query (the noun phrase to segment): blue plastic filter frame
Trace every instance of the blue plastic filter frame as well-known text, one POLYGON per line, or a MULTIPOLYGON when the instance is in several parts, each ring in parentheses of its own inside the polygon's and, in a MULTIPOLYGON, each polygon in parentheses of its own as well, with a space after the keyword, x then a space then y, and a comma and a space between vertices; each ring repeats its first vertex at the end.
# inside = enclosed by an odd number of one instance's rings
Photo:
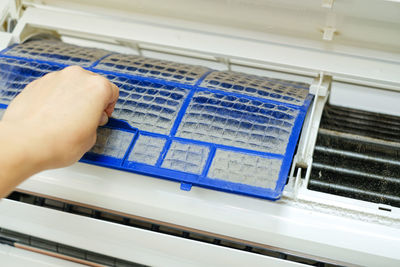
POLYGON ((304 119, 312 97, 308 92, 308 85, 299 83, 256 76, 233 72, 220 72, 201 67, 134 56, 122 55, 97 49, 81 48, 85 52, 79 53, 80 47, 66 44, 56 41, 32 41, 27 43, 10 47, 0 52, 0 109, 5 108, 12 99, 31 81, 51 71, 59 70, 71 64, 79 64, 91 71, 107 77, 120 87, 120 98, 115 109, 115 119, 111 119, 107 125, 98 129, 98 141, 95 147, 84 156, 80 161, 92 164, 181 182, 183 190, 190 190, 191 184, 227 192, 274 200, 279 199, 285 185, 304 119))

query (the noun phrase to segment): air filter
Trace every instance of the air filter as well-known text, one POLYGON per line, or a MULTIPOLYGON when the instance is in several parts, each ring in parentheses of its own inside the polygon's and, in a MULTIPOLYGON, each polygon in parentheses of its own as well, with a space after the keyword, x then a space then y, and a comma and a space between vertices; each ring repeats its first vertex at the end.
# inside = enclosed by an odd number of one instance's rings
POLYGON ((80 47, 53 40, 36 40, 12 46, 0 53, 0 106, 5 109, 9 103, 29 82, 50 72, 59 70, 69 65, 79 65, 109 79, 120 88, 120 96, 109 124, 98 129, 97 144, 80 160, 84 162, 181 182, 181 189, 189 190, 194 185, 235 193, 275 200, 279 198, 284 187, 304 118, 312 97, 308 92, 309 85, 296 82, 268 78, 229 71, 215 71, 204 67, 188 65, 138 56, 113 53, 99 49, 80 47))

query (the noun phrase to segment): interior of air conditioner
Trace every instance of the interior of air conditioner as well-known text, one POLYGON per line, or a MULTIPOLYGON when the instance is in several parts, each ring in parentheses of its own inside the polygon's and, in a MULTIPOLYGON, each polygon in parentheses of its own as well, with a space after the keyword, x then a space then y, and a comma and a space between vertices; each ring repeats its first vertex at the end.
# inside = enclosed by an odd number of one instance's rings
MULTIPOLYGON (((391 35, 393 27, 388 27, 386 35, 382 33, 385 43, 379 50, 375 49, 383 40, 362 42, 363 35, 355 35, 347 39, 335 31, 332 42, 326 28, 313 33, 301 31, 301 24, 291 33, 286 24, 279 28, 271 24, 271 30, 262 29, 261 15, 257 15, 253 25, 215 14, 223 14, 218 0, 211 13, 206 16, 188 8, 189 4, 174 12, 161 4, 155 9, 150 4, 132 5, 129 9, 137 12, 134 21, 138 24, 154 25, 154 35, 159 33, 158 27, 182 31, 181 43, 166 37, 163 44, 161 37, 153 42, 130 35, 121 36, 120 32, 102 28, 108 19, 123 23, 128 16, 118 5, 110 11, 109 1, 103 1, 95 8, 98 24, 82 27, 78 24, 91 7, 72 1, 66 11, 60 8, 62 1, 43 1, 51 7, 27 1, 23 7, 8 14, 3 21, 4 28, 14 32, 9 44, 22 42, 44 34, 50 34, 64 42, 89 47, 101 48, 117 52, 204 66, 219 70, 230 70, 311 84, 310 91, 315 97, 308 111, 293 161, 284 196, 291 199, 311 201, 358 210, 365 210, 376 215, 390 218, 399 216, 399 179, 398 175, 400 146, 398 137, 399 129, 398 119, 399 81, 394 76, 396 64, 399 60, 397 37, 391 35), (257 50, 257 39, 276 37, 282 47, 295 40, 300 52, 315 49, 313 64, 301 66, 292 58, 296 53, 270 59, 264 50, 257 50), (191 37, 188 29, 201 31, 202 36, 209 36, 211 40, 226 30, 229 38, 212 50, 209 45, 198 45, 199 36, 191 37), (320 55, 321 51, 333 51, 338 60, 344 59, 344 63, 336 61, 339 66, 350 60, 366 59, 367 66, 362 66, 362 60, 342 73, 330 68, 330 55, 320 55), (255 45, 252 53, 226 48, 226 53, 220 53, 229 40, 238 42, 246 38, 246 44, 255 45), (356 185, 358 179, 367 179, 373 186, 356 185), (76 15, 76 22, 66 22, 62 16, 76 15), (387 64, 375 69, 370 66, 377 63, 387 64), (41 15, 41 20, 32 19, 34 15, 41 15), (351 73, 353 69, 359 67, 362 71, 351 73), (257 31, 262 32, 262 37, 257 37, 257 31), (371 76, 369 71, 377 72, 371 76), (16 25, 14 18, 19 18, 16 25)), ((330 23, 335 16, 329 8, 318 6, 318 12, 322 8, 324 18, 330 23)), ((368 10, 361 10, 355 21, 361 24, 366 17, 371 15, 368 10)), ((385 23, 392 26, 396 23, 395 14, 388 14, 385 23)), ((231 7, 233 12, 241 7, 239 3, 231 7)), ((265 49, 278 45, 272 42, 265 49)), ((293 12, 300 7, 292 6, 293 12)), ((255 0, 254 5, 263 5, 255 0)), ((241 47, 242 51, 251 48, 241 47)))
MULTIPOLYGON (((399 199, 400 147, 399 143, 400 57, 399 10, 397 1, 356 0, 352 1, 309 0, 301 1, 232 1, 218 0, 214 1, 174 0, 167 5, 162 1, 87 0, 83 1, 43 0, 0 1, 0 51, 12 45, 47 36, 81 47, 98 48, 120 53, 207 67, 218 71, 228 70, 310 84, 310 91, 314 96, 303 124, 283 194, 277 201, 226 193, 194 186, 190 191, 180 190, 181 183, 80 163, 68 168, 43 172, 22 183, 9 198, 2 201, 0 234, 26 241, 21 243, 54 251, 54 246, 61 251, 81 253, 82 257, 105 256, 153 265, 159 259, 170 259, 172 254, 182 260, 194 260, 193 255, 175 249, 180 246, 186 248, 192 240, 196 246, 209 245, 208 253, 221 254, 222 247, 239 249, 239 253, 249 250, 256 253, 276 258, 298 257, 297 262, 346 264, 372 265, 397 264, 397 235, 400 216, 399 199), (147 261, 138 260, 138 254, 149 255, 147 261), (87 226, 87 236, 80 233, 87 226), (139 253, 132 255, 132 245, 139 253)), ((111 258, 105 258, 98 263, 106 263, 111 258)), ((254 253, 247 253, 250 260, 254 253)))

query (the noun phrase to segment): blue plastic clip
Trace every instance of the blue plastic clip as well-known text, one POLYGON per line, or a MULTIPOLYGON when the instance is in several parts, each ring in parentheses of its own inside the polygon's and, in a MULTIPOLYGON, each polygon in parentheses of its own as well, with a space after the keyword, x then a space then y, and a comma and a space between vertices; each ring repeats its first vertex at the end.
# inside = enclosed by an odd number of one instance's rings
POLYGON ((192 187, 192 184, 190 183, 186 183, 182 182, 180 188, 181 190, 186 191, 190 191, 192 187))

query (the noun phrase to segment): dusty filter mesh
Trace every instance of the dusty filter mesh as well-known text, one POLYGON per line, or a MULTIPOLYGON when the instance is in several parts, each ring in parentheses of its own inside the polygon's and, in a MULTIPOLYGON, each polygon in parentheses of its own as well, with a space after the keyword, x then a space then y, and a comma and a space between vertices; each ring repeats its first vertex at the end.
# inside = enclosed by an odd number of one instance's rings
POLYGON ((229 192, 265 198, 273 200, 279 198, 284 187, 301 127, 311 99, 307 84, 263 77, 228 71, 216 71, 202 67, 137 56, 114 53, 99 49, 81 47, 54 40, 36 40, 9 47, 0 53, 0 109, 0 115, 12 99, 31 81, 49 72, 59 70, 69 65, 79 65, 108 78, 120 88, 120 95, 111 122, 98 130, 98 139, 96 145, 82 158, 83 162, 145 174, 229 192))

